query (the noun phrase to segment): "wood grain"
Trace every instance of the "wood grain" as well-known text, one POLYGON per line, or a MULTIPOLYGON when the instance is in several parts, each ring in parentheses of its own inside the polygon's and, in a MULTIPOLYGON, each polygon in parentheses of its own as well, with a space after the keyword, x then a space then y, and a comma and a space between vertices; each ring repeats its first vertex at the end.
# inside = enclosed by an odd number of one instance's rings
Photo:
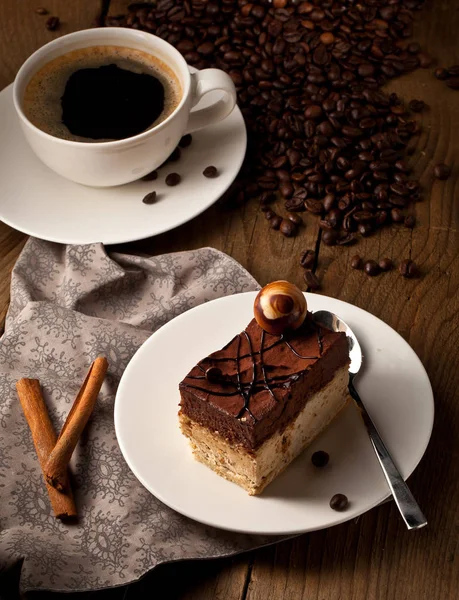
MULTIPOLYGON (((186 600, 226 599, 231 600, 337 600, 454 600, 459 586, 459 555, 457 546, 459 529, 459 372, 457 368, 459 337, 459 202, 459 95, 434 78, 431 69, 417 71, 391 83, 390 88, 408 100, 421 97, 429 106, 419 117, 424 128, 417 140, 412 165, 424 188, 424 200, 414 208, 418 224, 414 231, 398 228, 387 229, 351 248, 329 248, 320 244, 316 217, 306 216, 306 225, 297 238, 287 239, 269 229, 254 200, 237 209, 216 205, 186 225, 155 238, 116 248, 120 250, 155 254, 211 245, 232 255, 262 283, 284 277, 304 287, 297 259, 300 249, 319 247, 318 275, 322 283, 322 293, 346 300, 375 314, 396 329, 415 349, 429 373, 436 399, 436 417, 432 439, 424 458, 409 482, 429 520, 427 529, 407 533, 392 503, 385 504, 352 522, 232 559, 166 565, 125 590, 84 595, 89 598, 151 598, 155 590, 168 589, 164 597, 186 600), (356 253, 367 258, 390 257, 396 262, 411 256, 421 267, 422 277, 408 282, 395 271, 373 279, 349 268, 350 257, 356 253), (453 176, 446 182, 433 181, 432 167, 441 160, 453 166, 453 176)), ((41 2, 20 3, 4 0, 0 5, 0 87, 10 82, 20 64, 34 49, 60 33, 90 26, 100 3, 88 1, 71 2, 52 0, 45 6, 63 19, 63 28, 56 34, 45 31, 42 18, 32 12, 41 2)), ((432 1, 417 17, 415 38, 443 67, 459 63, 459 12, 456 0, 432 1)), ((25 237, 0 224, 0 315, 6 308, 10 271, 25 237)), ((125 13, 128 0, 110 0, 109 15, 125 13)))

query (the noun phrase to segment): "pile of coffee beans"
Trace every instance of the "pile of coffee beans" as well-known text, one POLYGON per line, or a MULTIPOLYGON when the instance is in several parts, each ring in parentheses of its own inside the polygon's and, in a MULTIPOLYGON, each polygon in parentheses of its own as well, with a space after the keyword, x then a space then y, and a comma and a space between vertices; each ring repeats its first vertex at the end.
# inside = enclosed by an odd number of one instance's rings
POLYGON ((231 76, 238 93, 238 102, 245 118, 249 134, 247 161, 233 195, 238 204, 258 195, 271 228, 289 236, 298 232, 298 224, 268 208, 269 203, 280 197, 289 213, 308 212, 319 216, 323 242, 328 245, 347 245, 387 224, 405 223, 407 206, 421 199, 419 183, 408 175, 410 170, 404 159, 410 138, 419 132, 419 124, 410 114, 423 109, 425 103, 416 99, 407 108, 396 94, 386 94, 379 89, 387 80, 417 68, 431 66, 431 60, 416 43, 404 41, 411 36, 414 11, 422 6, 424 0, 272 0, 155 0, 149 4, 132 4, 127 15, 107 18, 106 25, 130 27, 149 31, 173 44, 190 64, 198 68, 216 67, 224 70, 231 76))
POLYGON ((459 65, 454 65, 448 68, 438 67, 434 72, 436 78, 445 82, 447 86, 454 90, 459 90, 459 65))

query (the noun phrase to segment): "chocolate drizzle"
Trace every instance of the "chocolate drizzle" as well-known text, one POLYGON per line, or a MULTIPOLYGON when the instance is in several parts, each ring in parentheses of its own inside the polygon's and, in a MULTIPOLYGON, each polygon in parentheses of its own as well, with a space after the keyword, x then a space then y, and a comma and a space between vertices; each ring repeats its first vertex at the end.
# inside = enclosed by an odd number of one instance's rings
MULTIPOLYGON (((269 378, 267 371, 270 367, 264 363, 264 352, 282 343, 299 359, 308 360, 316 360, 322 356, 323 348, 321 326, 314 324, 317 334, 319 356, 304 356, 299 354, 283 334, 271 345, 264 347, 265 337, 265 331, 262 329, 260 340, 260 349, 254 352, 251 339, 246 331, 237 336, 237 344, 236 357, 224 357, 204 359, 214 362, 223 362, 227 361, 236 363, 236 380, 226 375, 217 383, 223 387, 234 388, 221 391, 212 390, 213 395, 226 397, 240 395, 243 400, 243 405, 236 418, 241 420, 246 411, 253 420, 258 421, 250 409, 250 398, 255 391, 267 390, 275 401, 278 401, 273 390, 281 388, 289 388, 291 384, 299 379, 303 371, 285 376, 276 376, 269 378), (246 358, 252 358, 252 376, 250 382, 243 383, 241 378, 240 361, 246 358), (250 353, 240 355, 242 334, 246 337, 250 353), (257 381, 257 365, 256 358, 258 354, 262 378, 257 381)), ((199 362, 198 367, 203 375, 188 376, 187 379, 206 380, 205 369, 199 362)), ((183 382, 184 386, 209 394, 209 389, 183 382)))

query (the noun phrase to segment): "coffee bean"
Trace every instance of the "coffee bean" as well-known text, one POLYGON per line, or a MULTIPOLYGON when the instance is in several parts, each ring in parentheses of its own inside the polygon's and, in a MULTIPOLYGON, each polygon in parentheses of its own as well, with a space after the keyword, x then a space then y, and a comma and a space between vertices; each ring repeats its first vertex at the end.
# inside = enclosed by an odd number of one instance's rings
POLYGON ((279 229, 281 224, 283 220, 281 216, 275 215, 269 220, 270 226, 272 229, 277 230, 279 229))
POLYGON ((323 112, 321 106, 315 105, 311 105, 306 108, 305 113, 305 117, 308 119, 314 119, 319 118, 322 114, 323 112))
POLYGON ((364 270, 366 274, 373 277, 379 275, 380 271, 381 271, 380 267, 376 261, 372 260, 369 260, 365 262, 364 266, 364 270))
POLYGON ((448 75, 450 77, 455 77, 459 76, 459 65, 453 65, 447 69, 448 75))
POLYGON ((222 370, 218 367, 213 366, 208 368, 207 368, 205 372, 205 376, 208 382, 211 383, 217 383, 222 381, 223 377, 222 370))
POLYGON ((156 180, 158 176, 158 172, 155 170, 152 171, 141 178, 144 181, 151 181, 156 180))
POLYGON ((214 44, 213 43, 209 41, 210 42, 205 42, 197 47, 197 52, 205 56, 210 55, 214 52, 215 48, 214 44))
POLYGON ((47 15, 49 12, 46 8, 42 7, 40 7, 35 9, 35 12, 40 15, 47 15))
POLYGON ((313 270, 306 269, 304 272, 304 279, 306 283, 308 288, 312 290, 316 290, 320 289, 320 283, 317 277, 316 276, 312 271, 313 270))
POLYGON ((217 168, 214 166, 209 166, 204 169, 203 174, 206 178, 216 178, 219 174, 217 168))
POLYGON ((334 230, 333 229, 329 230, 323 231, 322 236, 322 240, 326 245, 331 246, 335 245, 338 238, 338 233, 334 230))
POLYGON ((297 226, 294 222, 289 219, 283 219, 281 223, 279 228, 281 233, 286 237, 293 237, 297 232, 297 226))
POLYGON ((427 54, 423 52, 422 52, 418 54, 419 64, 420 68, 427 68, 431 66, 433 61, 431 57, 427 54))
POLYGON ((421 100, 414 99, 409 102, 409 108, 414 112, 422 112, 422 111, 425 107, 425 103, 421 100))
POLYGON ((451 168, 447 165, 443 163, 438 163, 434 168, 434 175, 437 179, 441 180, 445 180, 448 179, 451 173, 451 168))
POLYGON ((387 257, 382 259, 378 262, 380 269, 383 271, 388 271, 392 269, 393 265, 392 261, 388 258, 387 257))
POLYGON ((181 180, 181 176, 177 173, 171 173, 167 175, 166 180, 165 178, 166 185, 171 186, 175 186, 179 184, 181 180))
POLYGON ((338 237, 337 242, 336 240, 336 245, 341 246, 347 246, 355 244, 357 241, 355 234, 351 233, 347 233, 349 234, 344 234, 338 237))
POLYGON ((271 203, 275 200, 275 196, 274 193, 268 191, 264 191, 260 196, 260 203, 263 207, 271 203))
POLYGON ((362 267, 362 260, 360 256, 358 255, 354 255, 351 260, 351 268, 355 269, 356 270, 360 270, 362 267))
POLYGON ((347 509, 349 504, 348 497, 343 494, 338 493, 340 494, 336 494, 331 498, 330 502, 330 506, 333 510, 341 512, 347 509))
POLYGON ((301 226, 303 224, 303 220, 302 219, 298 214, 294 213, 287 213, 287 218, 291 221, 297 226, 301 226))
POLYGON ((277 216, 275 212, 269 209, 268 209, 264 211, 265 213, 265 218, 268 220, 272 219, 273 217, 277 216))
POLYGON ((292 184, 288 182, 284 182, 286 183, 282 183, 279 187, 279 191, 284 198, 286 199, 291 198, 294 192, 294 189, 292 184))
POLYGON ((157 195, 156 191, 153 191, 149 193, 143 198, 142 202, 146 204, 153 204, 155 203, 157 199, 157 195))
POLYGON ((373 233, 374 229, 372 225, 370 223, 366 222, 367 223, 359 223, 358 228, 358 232, 364 237, 366 237, 373 233))
POLYGON ((314 267, 315 259, 315 252, 311 250, 305 250, 301 255, 300 260, 300 264, 303 268, 307 269, 311 269, 314 267))
POLYGON ((399 269, 400 273, 403 277, 408 278, 414 278, 419 275, 419 271, 417 265, 411 259, 406 259, 400 262, 399 269))
POLYGON ((402 211, 398 208, 392 208, 390 214, 391 214, 391 218, 394 223, 399 223, 404 221, 405 217, 402 211))
POLYGON ((320 37, 320 42, 326 46, 333 44, 335 40, 335 36, 330 32, 324 32, 320 37))
POLYGON ((327 452, 323 451, 317 451, 313 453, 311 457, 311 461, 314 466, 318 468, 322 468, 326 466, 328 464, 329 460, 329 455, 327 452))
POLYGON ((179 142, 179 146, 182 148, 187 148, 192 142, 192 135, 190 134, 186 134, 181 138, 179 142))
POLYGON ((180 159, 181 155, 181 151, 179 147, 176 147, 169 157, 168 158, 166 162, 176 162, 180 159))
POLYGON ((448 79, 449 75, 447 69, 443 68, 437 68, 434 73, 436 78, 440 80, 444 80, 448 79))
POLYGON ((446 82, 446 85, 452 89, 454 90, 458 90, 459 88, 459 76, 449 78, 446 82))
POLYGON ((303 199, 302 198, 293 196, 292 198, 286 200, 284 204, 284 205, 286 209, 287 210, 291 212, 304 212, 306 209, 303 199))
POLYGON ((404 223, 405 227, 410 228, 410 229, 414 228, 416 221, 415 217, 413 215, 409 215, 405 217, 404 223))
POLYGON ((55 16, 50 16, 46 22, 46 28, 50 31, 54 31, 58 29, 60 24, 60 20, 59 17, 55 16))

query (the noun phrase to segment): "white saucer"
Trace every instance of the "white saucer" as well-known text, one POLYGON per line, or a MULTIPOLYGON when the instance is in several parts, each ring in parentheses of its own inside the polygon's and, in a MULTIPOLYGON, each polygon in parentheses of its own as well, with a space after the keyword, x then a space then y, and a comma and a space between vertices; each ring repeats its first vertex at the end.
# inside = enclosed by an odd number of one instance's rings
MULTIPOLYGON (((54 173, 37 158, 25 141, 12 102, 12 85, 0 92, 0 219, 12 227, 30 235, 54 242, 74 244, 85 244, 99 242, 106 244, 122 243, 145 238, 168 231, 190 220, 211 206, 230 186, 240 169, 246 151, 246 129, 240 109, 236 107, 227 119, 193 134, 193 141, 190 147, 183 149, 181 159, 162 168, 157 181, 145 182, 140 181, 112 188, 91 188, 69 181, 54 173), (165 176, 172 172, 178 172, 183 179, 176 187, 166 187, 165 176), (206 179, 201 173, 210 164, 218 168, 220 175, 214 179, 206 179), (158 202, 152 205, 142 203, 143 197, 153 189, 158 193, 158 202)), ((213 94, 208 94, 198 106, 203 106, 211 100, 213 94)))
MULTIPOLYGON (((325 528, 351 519, 372 508, 388 497, 389 491, 360 417, 353 404, 344 410, 324 433, 277 479, 259 497, 252 497, 236 485, 225 480, 193 459, 188 442, 179 431, 177 414, 179 399, 178 384, 194 364, 211 352, 220 348, 247 325, 252 316, 252 307, 256 293, 251 292, 212 301, 190 310, 171 321, 151 336, 135 355, 122 376, 115 403, 115 429, 122 452, 133 473, 148 490, 173 509, 199 522, 224 529, 255 534, 293 534, 325 528), (312 467, 310 456, 319 449, 329 452, 331 462, 324 470, 312 467), (345 512, 334 512, 328 504, 335 493, 344 493, 351 503, 345 512)), ((365 370, 357 380, 356 386, 377 427, 405 478, 409 476, 423 456, 432 431, 434 412, 433 394, 427 374, 413 350, 393 329, 372 315, 347 303, 323 296, 307 294, 308 308, 313 311, 323 309, 335 312, 352 327, 363 347, 365 370)))

